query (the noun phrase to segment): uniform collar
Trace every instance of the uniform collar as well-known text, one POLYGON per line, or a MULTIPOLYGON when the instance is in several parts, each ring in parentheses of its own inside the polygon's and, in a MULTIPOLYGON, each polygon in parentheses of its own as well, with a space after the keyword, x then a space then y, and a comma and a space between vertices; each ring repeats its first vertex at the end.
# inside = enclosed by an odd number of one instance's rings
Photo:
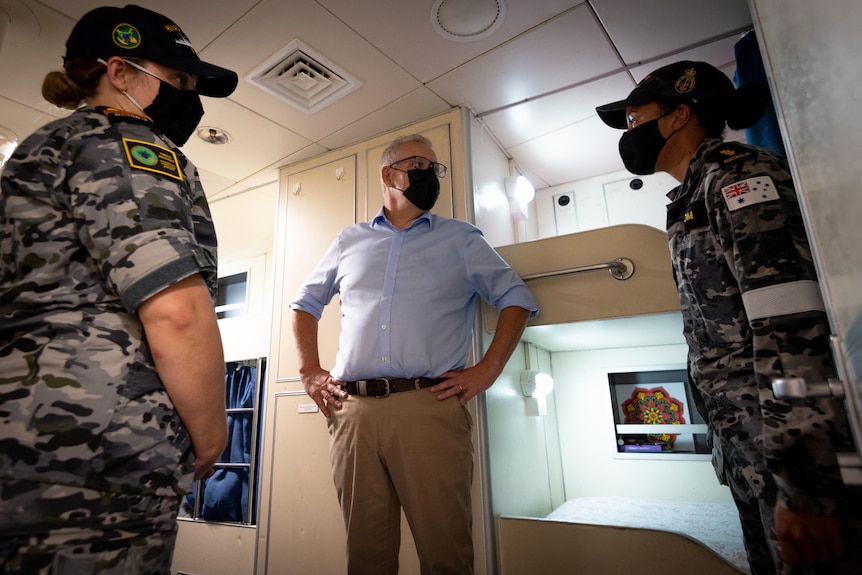
POLYGON ((725 143, 719 138, 705 138, 699 145, 694 154, 687 168, 685 178, 682 184, 672 189, 667 195, 671 202, 677 201, 684 195, 688 194, 698 180, 702 177, 706 163, 705 159, 710 150, 725 143))

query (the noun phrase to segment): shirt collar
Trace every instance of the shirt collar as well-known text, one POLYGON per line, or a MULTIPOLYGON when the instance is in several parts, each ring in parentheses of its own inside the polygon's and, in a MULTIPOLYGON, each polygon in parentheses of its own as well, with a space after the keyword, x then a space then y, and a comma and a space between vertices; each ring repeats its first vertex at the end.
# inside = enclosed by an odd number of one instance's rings
MULTIPOLYGON (((385 216, 383 207, 381 207, 370 223, 371 227, 375 228, 381 225, 393 230, 398 231, 385 216)), ((430 210, 424 212, 405 229, 410 229, 416 226, 421 222, 427 222, 428 228, 433 228, 434 217, 430 210)))

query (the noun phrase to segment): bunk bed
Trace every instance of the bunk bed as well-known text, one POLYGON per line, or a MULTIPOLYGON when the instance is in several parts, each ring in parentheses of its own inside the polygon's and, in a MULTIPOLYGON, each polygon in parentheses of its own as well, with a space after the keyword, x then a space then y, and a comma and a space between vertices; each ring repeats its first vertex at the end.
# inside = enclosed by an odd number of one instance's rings
POLYGON ((575 498, 565 502, 549 514, 545 519, 559 522, 596 524, 641 529, 654 529, 678 534, 706 547, 724 561, 743 574, 749 572, 743 540, 741 524, 735 506, 729 503, 693 502, 617 496, 590 496, 575 498))
MULTIPOLYGON (((496 516, 495 521, 500 575, 637 572, 642 575, 676 572, 696 572, 700 575, 737 575, 748 572, 739 518, 732 503, 656 500, 638 497, 621 497, 614 494, 606 497, 573 497, 544 517, 496 516)), ((670 266, 666 234, 657 228, 635 224, 626 224, 501 247, 496 250, 524 278, 539 302, 540 314, 527 325, 541 326, 679 312, 679 303, 670 266)), ((487 305, 483 310, 483 326, 489 333, 496 324, 496 313, 487 305)))

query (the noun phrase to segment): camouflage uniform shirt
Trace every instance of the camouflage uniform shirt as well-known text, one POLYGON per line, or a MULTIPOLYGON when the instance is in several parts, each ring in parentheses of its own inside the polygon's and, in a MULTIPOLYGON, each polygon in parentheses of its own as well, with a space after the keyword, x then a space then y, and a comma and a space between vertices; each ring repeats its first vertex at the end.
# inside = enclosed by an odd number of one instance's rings
POLYGON ((38 130, 19 146, 3 171, 0 201, 0 402, 0 479, 79 486, 100 491, 176 497, 190 487, 193 460, 189 438, 156 372, 136 309, 148 298, 185 277, 201 272, 214 291, 217 238, 196 169, 169 141, 157 134, 148 120, 118 110, 83 108, 38 130))
POLYGON ((711 428, 728 450, 739 445, 749 459, 762 457, 767 476, 777 490, 778 499, 793 509, 834 514, 837 495, 842 489, 835 453, 852 448, 843 407, 832 399, 776 400, 770 382, 778 377, 802 377, 809 381, 822 381, 835 375, 829 347, 829 329, 801 213, 786 161, 768 151, 743 144, 707 139, 700 145, 687 170, 683 185, 669 192, 668 231, 673 268, 680 296, 692 375, 706 402, 711 428))

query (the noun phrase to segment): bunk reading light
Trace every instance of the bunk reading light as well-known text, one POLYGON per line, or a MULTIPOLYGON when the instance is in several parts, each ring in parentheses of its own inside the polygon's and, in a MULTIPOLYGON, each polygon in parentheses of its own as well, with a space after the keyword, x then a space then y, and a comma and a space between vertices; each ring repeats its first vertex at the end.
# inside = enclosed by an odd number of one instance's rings
POLYGON ((1 169, 12 154, 18 143, 16 134, 10 130, 0 125, 0 167, 1 169))
POLYGON ((527 218, 528 210, 527 205, 535 196, 535 189, 526 177, 520 175, 514 176, 506 177, 504 183, 506 194, 509 199, 510 208, 510 212, 513 218, 523 220, 527 218))
POLYGON ((522 204, 526 204, 533 200, 535 196, 535 189, 525 176, 521 175, 513 177, 507 177, 505 180, 505 188, 508 196, 516 200, 522 204))
POLYGON ((544 416, 547 412, 547 396, 553 391, 554 381, 551 375, 531 369, 531 344, 527 341, 523 342, 524 360, 524 369, 520 374, 520 383, 522 392, 525 398, 525 403, 526 415, 533 416, 544 416))
POLYGON ((549 374, 532 370, 523 370, 521 373, 521 388, 525 397, 540 398, 545 398, 553 391, 554 383, 553 377, 549 374))

